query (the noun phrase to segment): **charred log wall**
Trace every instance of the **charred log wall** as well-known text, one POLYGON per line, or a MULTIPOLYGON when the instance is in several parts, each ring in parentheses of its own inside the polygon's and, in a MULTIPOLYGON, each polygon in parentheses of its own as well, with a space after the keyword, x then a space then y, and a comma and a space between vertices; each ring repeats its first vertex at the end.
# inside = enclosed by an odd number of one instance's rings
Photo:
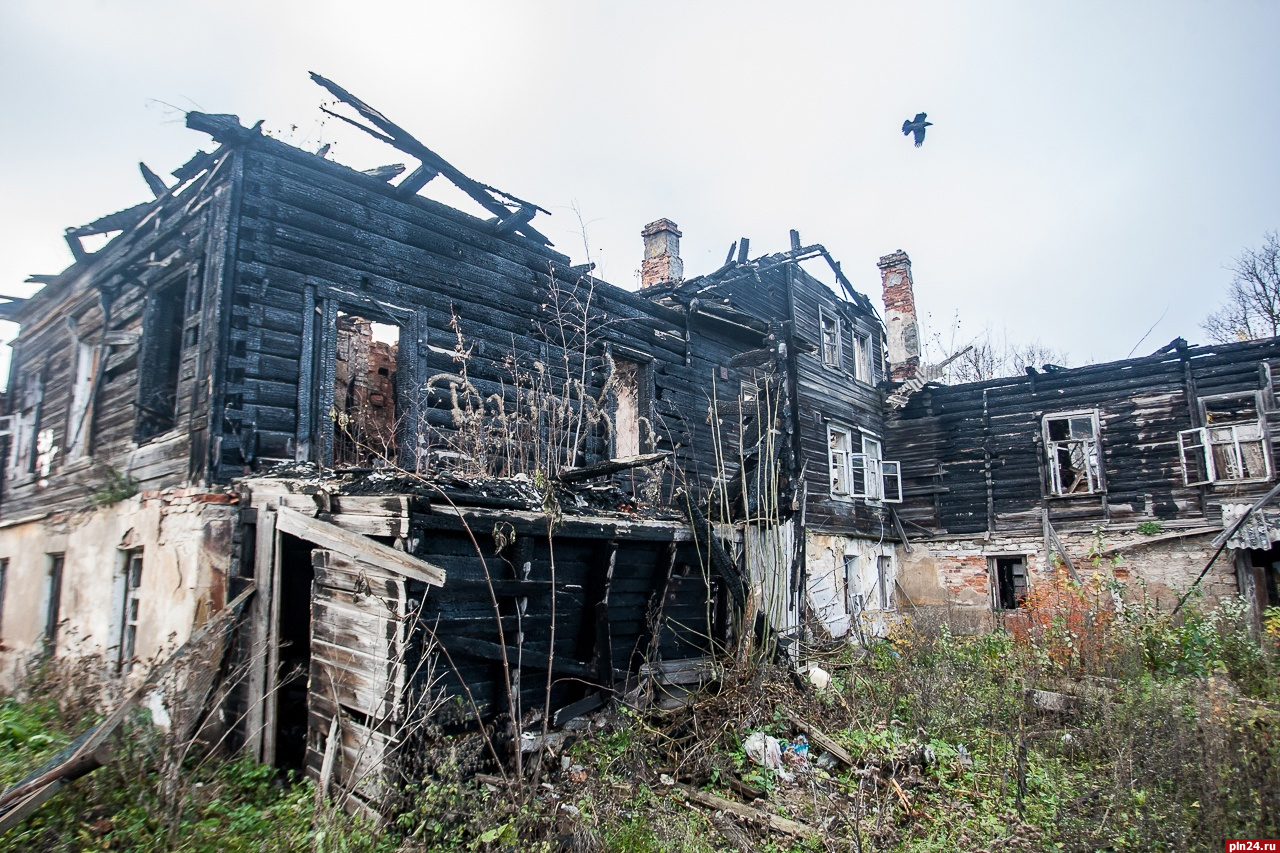
POLYGON ((1269 489, 1267 481, 1185 486, 1178 432, 1204 426, 1200 408, 1204 398, 1222 394, 1258 392, 1265 438, 1274 461, 1277 417, 1271 371, 1280 361, 1280 341, 1273 339, 1231 345, 1170 348, 1150 357, 973 384, 923 389, 888 419, 888 454, 903 461, 904 495, 903 518, 938 533, 962 534, 994 530, 1039 529, 1044 510, 1055 527, 1089 527, 1154 520, 1167 523, 1221 521, 1221 503, 1250 503, 1269 489), (1045 414, 1094 410, 1098 412, 1102 487, 1092 494, 1051 496, 1042 427, 1045 414))
MULTIPOLYGON (((464 372, 476 399, 492 414, 500 398, 515 406, 516 373, 546 379, 552 394, 559 394, 567 375, 582 376, 609 416, 609 359, 635 360, 644 366, 643 416, 659 449, 674 450, 683 474, 705 486, 714 470, 707 418, 712 382, 731 383, 719 370, 735 353, 760 344, 612 286, 570 271, 566 257, 516 234, 498 235, 484 222, 424 198, 400 196, 384 182, 265 138, 255 137, 245 144, 244 197, 227 341, 230 352, 220 450, 215 460, 217 478, 227 479, 266 459, 307 459, 326 463, 332 440, 332 356, 326 340, 339 310, 400 326, 399 372, 402 388, 416 388, 416 397, 400 399, 415 424, 405 444, 412 445, 425 430, 438 437, 437 449, 448 445, 458 422, 459 395, 447 386, 464 372), (588 347, 582 349, 575 323, 587 325, 588 347)), ((581 445, 576 462, 584 465, 612 454, 610 425, 596 422, 581 445)), ((401 455, 400 464, 412 468, 422 460, 401 455)))
POLYGON ((10 518, 83 505, 85 498, 101 487, 107 468, 128 474, 142 490, 200 481, 206 476, 210 377, 220 356, 216 332, 225 258, 234 235, 233 154, 225 152, 182 189, 155 202, 141 221, 127 227, 100 251, 85 256, 31 299, 18 318, 23 328, 13 346, 9 408, 14 429, 3 497, 3 515, 10 518), (163 328, 168 337, 163 347, 152 346, 163 328), (147 379, 163 374, 161 386, 147 379))

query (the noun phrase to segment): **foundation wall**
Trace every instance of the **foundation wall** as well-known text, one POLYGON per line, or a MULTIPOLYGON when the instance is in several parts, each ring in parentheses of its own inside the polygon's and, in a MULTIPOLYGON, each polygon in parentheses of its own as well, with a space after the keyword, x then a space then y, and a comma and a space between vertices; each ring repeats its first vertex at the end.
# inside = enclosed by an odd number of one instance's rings
MULTIPOLYGON (((899 548, 899 582, 915 607, 942 613, 954 628, 970 631, 983 630, 994 625, 990 567, 992 557, 1024 556, 1030 589, 1050 578, 1050 566, 1046 564, 1043 537, 1036 535, 994 535, 987 539, 980 537, 954 537, 914 543, 910 554, 899 548)), ((1216 550, 1210 544, 1213 532, 1179 538, 1156 539, 1129 531, 1105 533, 1058 533, 1060 538, 1082 580, 1098 575, 1122 582, 1128 601, 1147 596, 1164 609, 1171 609, 1204 568, 1216 550)), ((1212 607, 1224 598, 1242 595, 1236 575, 1234 553, 1223 553, 1200 584, 1203 606, 1212 607)))
POLYGON ((58 657, 101 655, 108 664, 119 661, 125 614, 125 573, 130 552, 140 548, 143 564, 139 589, 135 658, 145 660, 160 656, 180 644, 224 604, 238 507, 233 496, 189 488, 143 493, 113 505, 22 522, 0 529, 0 559, 8 559, 0 617, 0 689, 15 688, 27 665, 45 651, 53 555, 64 555, 54 654, 58 657))

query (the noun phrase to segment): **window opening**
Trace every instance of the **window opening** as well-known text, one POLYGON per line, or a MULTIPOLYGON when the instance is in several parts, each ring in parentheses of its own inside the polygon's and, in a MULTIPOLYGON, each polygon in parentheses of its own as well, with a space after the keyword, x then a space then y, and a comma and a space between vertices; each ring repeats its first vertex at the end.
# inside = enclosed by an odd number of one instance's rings
POLYGON ((1050 471, 1050 494, 1061 496, 1095 493, 1102 490, 1099 464, 1096 411, 1068 413, 1044 417, 1044 436, 1050 471))
POLYGON ((124 580, 125 584, 117 669, 123 673, 131 672, 136 652, 136 642, 140 608, 143 561, 143 553, 141 549, 134 549, 126 553, 124 580))
MULTIPOLYGON (((830 492, 833 497, 853 497, 860 491, 854 481, 851 463, 852 451, 851 434, 848 429, 829 425, 828 432, 830 481, 830 492)), ((865 483, 865 474, 863 470, 863 480, 865 483)))
POLYGON ((75 460, 85 455, 88 449, 89 425, 88 421, 93 377, 96 367, 97 346, 77 340, 75 356, 75 370, 69 421, 67 432, 67 451, 69 460, 75 460))
POLYGON ((877 557, 877 580, 878 602, 881 610, 892 610, 892 590, 893 584, 892 557, 882 555, 877 557))
POLYGON ((5 599, 6 595, 7 579, 9 564, 9 558, 0 558, 0 638, 3 638, 3 616, 5 599))
POLYGON ((865 608, 865 604, 858 556, 854 554, 845 554, 843 558, 846 589, 846 612, 852 615, 862 612, 865 608))
POLYGON ((840 318, 819 307, 819 311, 821 331, 821 345, 823 365, 841 367, 841 354, 842 347, 840 318))
POLYGON ((139 442, 172 430, 177 424, 178 393, 183 339, 185 285, 184 281, 172 284, 156 292, 148 308, 143 334, 142 355, 139 361, 139 385, 137 435, 139 442))
POLYGON ((45 646, 47 653, 53 653, 56 648, 58 629, 60 618, 60 605, 63 571, 65 559, 65 555, 61 553, 48 555, 48 573, 45 580, 45 596, 46 607, 44 631, 45 646))
POLYGON ((1191 485, 1228 481, 1249 481, 1270 479, 1271 474, 1270 461, 1266 446, 1265 432, 1259 411, 1257 394, 1252 392, 1244 395, 1224 395, 1201 399, 1205 427, 1179 432, 1179 444, 1185 483, 1191 485))
POLYGON ((642 367, 638 362, 614 357, 613 364, 613 392, 617 403, 613 423, 615 440, 614 458, 623 458, 635 456, 641 454, 640 424, 641 417, 640 406, 640 382, 643 374, 642 367))
POLYGON ((853 336, 854 346, 855 368, 855 379, 870 384, 873 380, 871 357, 871 336, 855 331, 853 336))
POLYGON ((882 445, 879 439, 865 435, 861 435, 861 453, 853 452, 853 431, 849 428, 830 424, 828 431, 830 490, 832 497, 864 498, 876 501, 901 502, 901 483, 900 462, 882 459, 882 445))
POLYGON ((994 588, 995 606, 997 610, 1010 610, 1022 607, 1026 598, 1028 587, 1025 556, 1016 557, 996 557, 991 560, 991 566, 995 581, 994 588))
POLYGON ((332 467, 377 467, 396 464, 396 432, 399 419, 397 385, 397 369, 401 328, 340 311, 337 316, 334 367, 333 408, 330 414, 334 427, 332 467))

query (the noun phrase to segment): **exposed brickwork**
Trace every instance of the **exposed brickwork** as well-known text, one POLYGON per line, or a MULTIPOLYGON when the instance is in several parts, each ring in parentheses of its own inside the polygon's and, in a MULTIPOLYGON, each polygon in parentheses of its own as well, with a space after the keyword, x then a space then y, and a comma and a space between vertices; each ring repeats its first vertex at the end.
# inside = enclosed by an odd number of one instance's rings
POLYGON ((900 250, 879 258, 878 265, 882 274, 883 298, 886 310, 885 316, 888 345, 887 350, 891 377, 896 380, 908 380, 917 374, 920 364, 920 349, 918 325, 911 270, 911 261, 906 253, 900 250))
POLYGON ((641 269, 641 287, 646 287, 665 282, 679 282, 683 280, 683 263, 679 253, 679 240, 682 235, 674 222, 664 218, 646 225, 641 233, 644 240, 644 257, 641 269))
MULTIPOLYGON (((1212 556, 1211 535, 1147 542, 1147 538, 1130 530, 1098 534, 1090 532, 1059 532, 1059 536, 1083 580, 1094 576, 1113 577, 1125 585, 1125 598, 1131 601, 1146 597, 1155 599, 1162 608, 1170 609, 1191 585, 1212 556), (1120 546, 1122 550, 1099 553, 1120 546)), ((903 578, 910 584, 916 604, 976 615, 989 613, 992 608, 989 573, 989 559, 1006 554, 1026 556, 1029 583, 1032 587, 1050 577, 1045 561, 1043 537, 1035 535, 1011 535, 1002 537, 941 539, 926 543, 915 543, 912 555, 900 554, 903 578)), ((1231 553, 1222 555, 1200 585, 1203 606, 1212 607, 1222 599, 1240 595, 1231 553)))

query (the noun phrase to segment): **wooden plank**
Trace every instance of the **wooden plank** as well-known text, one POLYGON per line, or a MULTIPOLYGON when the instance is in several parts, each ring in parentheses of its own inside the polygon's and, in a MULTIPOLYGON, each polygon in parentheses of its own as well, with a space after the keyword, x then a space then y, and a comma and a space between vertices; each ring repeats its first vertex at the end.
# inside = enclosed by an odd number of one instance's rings
POLYGON ((265 727, 264 704, 267 662, 267 645, 270 635, 268 624, 271 613, 272 579, 271 567, 274 563, 275 543, 275 513, 263 507, 257 507, 256 512, 254 571, 259 594, 250 604, 249 623, 249 669, 246 692, 245 749, 254 757, 262 760, 263 732, 265 727))
POLYGON ((788 709, 784 707, 783 712, 791 722, 805 733, 810 741, 831 754, 846 765, 851 767, 855 766, 852 756, 842 747, 832 739, 788 709))
POLYGON ((310 518, 295 510, 282 506, 277 512, 277 525, 280 531, 293 535, 357 561, 438 587, 445 584, 445 570, 370 539, 342 529, 330 523, 310 518))

